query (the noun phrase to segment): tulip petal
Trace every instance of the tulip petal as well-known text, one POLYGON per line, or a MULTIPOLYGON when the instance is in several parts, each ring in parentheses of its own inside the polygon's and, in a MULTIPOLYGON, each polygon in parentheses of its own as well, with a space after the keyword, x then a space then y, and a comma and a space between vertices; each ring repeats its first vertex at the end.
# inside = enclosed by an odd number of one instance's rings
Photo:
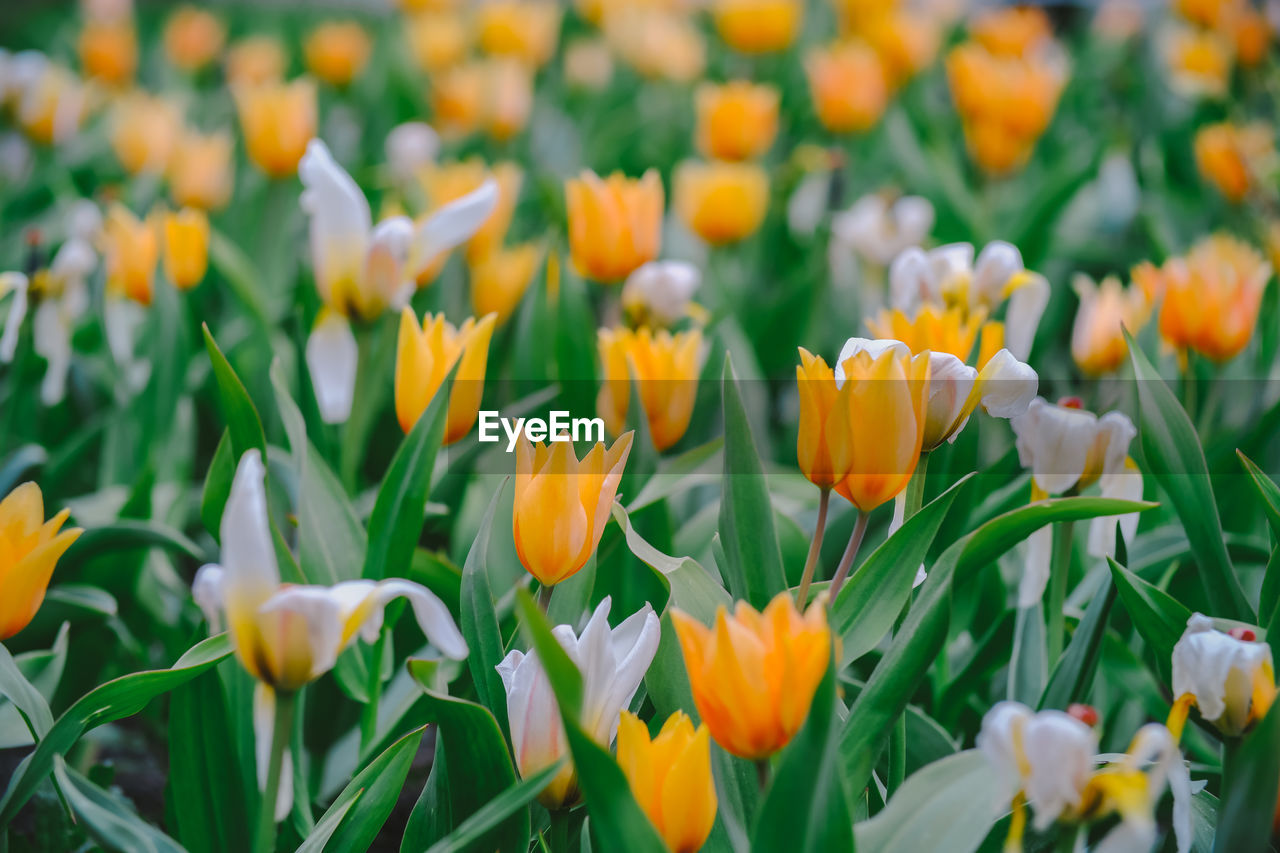
POLYGON ((225 579, 225 571, 221 566, 214 564, 207 564, 198 569, 192 584, 192 592, 194 600, 202 612, 209 626, 211 633, 221 633, 225 599, 224 589, 225 579))
POLYGON ((349 322, 341 315, 332 311, 323 311, 307 342, 305 356, 322 419, 327 423, 344 423, 350 417, 354 396, 358 363, 358 346, 349 322))
MULTIPOLYGON (((274 730, 276 695, 271 687, 259 682, 255 688, 253 704, 253 722, 255 737, 255 755, 259 790, 265 789, 269 766, 274 730)), ((281 822, 290 812, 293 799, 293 779, 291 749, 286 745, 274 811, 275 822, 281 822)))
POLYGON ((317 288, 326 302, 335 294, 341 282, 359 281, 366 253, 372 221, 369 203, 351 176, 337 164, 323 141, 312 138, 298 166, 298 174, 304 188, 299 202, 310 218, 310 244, 317 288))
POLYGON ((499 200, 499 184, 492 178, 488 178, 479 188, 443 206, 418 225, 414 233, 410 253, 410 276, 414 278, 425 269, 440 255, 459 245, 473 235, 493 213, 499 200))
POLYGON ((280 587, 280 578, 269 521, 265 482, 265 467, 260 451, 250 450, 241 457, 223 513, 220 529, 222 547, 223 589, 226 615, 234 643, 243 659, 251 659, 256 653, 260 640, 257 610, 280 587))
POLYGON ((12 291, 13 296, 3 332, 0 336, 0 363, 11 363, 16 352, 19 333, 27 311, 28 303, 28 276, 15 272, 0 273, 0 298, 12 291))

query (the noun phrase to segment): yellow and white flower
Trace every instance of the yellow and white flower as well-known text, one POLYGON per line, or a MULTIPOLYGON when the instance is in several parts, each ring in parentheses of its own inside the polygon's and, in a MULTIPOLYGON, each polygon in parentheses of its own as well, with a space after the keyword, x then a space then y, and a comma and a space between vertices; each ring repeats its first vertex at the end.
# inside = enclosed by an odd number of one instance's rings
POLYGON ((882 194, 872 193, 861 197, 847 210, 835 214, 832 220, 832 236, 840 247, 850 250, 863 260, 883 267, 889 265, 899 253, 908 248, 922 244, 928 237, 934 223, 935 213, 933 206, 927 199, 917 196, 903 196, 890 203, 882 194))
POLYGON ((671 326, 687 315, 691 306, 691 298, 701 284, 701 271, 693 264, 676 260, 649 261, 630 273, 624 285, 621 298, 624 312, 636 323, 661 327, 671 326))
POLYGON ((407 185, 415 179, 421 169, 435 162, 440 148, 440 137, 428 123, 417 121, 410 121, 398 125, 389 133, 385 142, 385 155, 392 178, 400 185, 407 185))
POLYGON ((1271 649, 1268 643, 1248 640, 1217 630, 1211 618, 1195 613, 1188 620, 1187 627, 1172 652, 1172 683, 1175 705, 1169 724, 1171 730, 1179 735, 1191 704, 1195 704, 1203 718, 1228 736, 1239 736, 1266 714, 1274 700, 1276 689, 1271 649))

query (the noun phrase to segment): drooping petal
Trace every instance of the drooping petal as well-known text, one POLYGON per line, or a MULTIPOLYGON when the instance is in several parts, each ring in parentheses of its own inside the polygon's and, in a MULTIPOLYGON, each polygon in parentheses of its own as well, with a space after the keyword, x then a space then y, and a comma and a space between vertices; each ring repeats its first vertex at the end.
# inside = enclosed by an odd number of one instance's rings
POLYGON ((323 310, 307 342, 305 356, 322 419, 327 423, 344 423, 350 416, 354 395, 358 363, 358 346, 349 322, 340 313, 323 310))
POLYGON ((300 201, 303 209, 310 216, 310 242, 317 289, 326 302, 351 284, 360 280, 372 224, 371 212, 367 199, 350 175, 337 164, 323 141, 312 138, 298 166, 298 174, 304 188, 300 201))
MULTIPOLYGON (((255 753, 259 790, 265 789, 269 767, 275 718, 276 696, 274 689, 260 682, 255 687, 253 706, 253 720, 255 739, 255 753)), ((293 779, 291 749, 286 745, 274 811, 275 822, 281 822, 290 812, 293 800, 293 779)))
POLYGON ((210 628, 211 633, 221 633, 225 603, 224 587, 225 581, 225 571, 221 566, 214 564, 206 564, 198 570, 193 580, 192 587, 193 598, 203 614, 210 628))
POLYGON ((242 660, 251 671, 259 664, 261 638, 257 611, 280 586, 280 578, 269 524, 265 482, 266 472, 261 453, 252 449, 241 456, 220 524, 225 611, 233 642, 242 660))
MULTIPOLYGON (((1137 530, 1140 514, 1135 512, 1126 515, 1095 518, 1090 522, 1088 553, 1095 556, 1114 556, 1116 548, 1116 526, 1118 522, 1125 542, 1132 542, 1137 530)), ((1103 497, 1135 501, 1141 501, 1143 496, 1143 476, 1131 459, 1127 461, 1121 472, 1105 473, 1101 476, 1099 483, 1103 497)))
POLYGON ((1050 285, 1043 275, 1026 273, 1016 278, 1009 296, 1005 315, 1006 343, 1010 351, 1017 359, 1025 361, 1029 357, 1038 325, 1050 298, 1050 285))
POLYGON ((28 304, 28 279, 26 275, 16 272, 7 272, 0 275, 0 299, 12 292, 10 307, 3 332, 0 336, 0 363, 11 363, 15 355, 21 327, 26 315, 28 304))
POLYGON ((409 254, 410 261, 409 268, 410 277, 415 278, 439 256, 465 241, 479 230, 496 208, 500 197, 499 186, 495 179, 489 177, 479 188, 443 206, 416 226, 409 254))
POLYGON ((41 388, 41 399, 45 406, 57 405, 65 396, 66 378, 71 364, 71 330, 64 318, 59 303, 54 301, 44 301, 38 306, 33 319, 33 347, 36 353, 45 358, 47 365, 41 388))

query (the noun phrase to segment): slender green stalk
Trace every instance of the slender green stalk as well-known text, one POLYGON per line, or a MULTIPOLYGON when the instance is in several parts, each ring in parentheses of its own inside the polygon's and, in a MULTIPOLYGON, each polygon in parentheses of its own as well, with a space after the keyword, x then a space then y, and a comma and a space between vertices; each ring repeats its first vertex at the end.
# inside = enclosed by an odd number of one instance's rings
POLYGON ((569 853, 569 829, 570 811, 566 808, 550 810, 549 845, 551 853, 569 853))
POLYGON ((277 691, 276 702, 266 783, 262 793, 255 849, 259 853, 274 853, 276 842, 275 806, 280 786, 285 752, 292 736, 293 723, 296 695, 293 691, 277 691))
POLYGON ((770 764, 768 758, 764 758, 754 761, 757 773, 757 779, 760 790, 762 794, 768 786, 770 775, 770 764))
POLYGON ((554 586, 550 585, 544 584, 539 587, 537 601, 540 608, 544 613, 548 613, 554 586))
POLYGON ((905 490, 905 501, 904 522, 909 519, 921 509, 923 502, 929 457, 929 451, 923 451, 920 455, 916 468, 905 490))
MULTIPOLYGON (((888 767, 887 790, 890 795, 899 788, 905 779, 906 773, 906 717, 904 713, 897 717, 891 730, 888 748, 888 767)), ((918 512, 923 504, 929 455, 927 451, 921 454, 917 467, 905 491, 904 522, 918 512)), ((911 599, 909 594, 895 624, 895 634, 900 630, 910 608, 911 599)), ((904 567, 904 570, 913 570, 913 567, 904 567)))
POLYGON ((1065 629, 1064 608, 1069 576, 1074 527, 1074 521, 1056 522, 1053 532, 1053 547, 1049 586, 1049 598, 1047 604, 1047 642, 1048 660, 1050 667, 1055 665, 1063 651, 1065 629))
POLYGON ((857 510, 857 518, 849 542, 838 566, 829 588, 830 594, 830 601, 834 602, 839 591, 845 581, 865 535, 870 514, 857 510))
POLYGON ((807 602, 809 589, 820 554, 822 543, 824 538, 831 492, 830 488, 823 488, 820 492, 820 500, 816 525, 803 572, 797 595, 798 606, 803 609, 807 602))
POLYGON ((382 686, 382 663, 388 638, 388 628, 384 627, 373 647, 372 663, 369 669, 367 686, 368 702, 364 705, 361 716, 361 751, 362 755, 375 741, 377 733, 377 722, 382 686))

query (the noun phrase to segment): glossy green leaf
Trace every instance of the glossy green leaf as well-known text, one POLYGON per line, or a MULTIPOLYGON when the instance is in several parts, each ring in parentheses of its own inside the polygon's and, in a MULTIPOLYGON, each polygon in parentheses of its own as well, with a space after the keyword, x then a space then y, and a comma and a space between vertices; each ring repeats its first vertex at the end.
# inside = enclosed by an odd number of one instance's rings
POLYGON ((67 765, 61 756, 56 756, 54 770, 59 786, 78 822, 102 848, 133 853, 182 853, 187 849, 139 816, 122 797, 104 790, 67 765))
POLYGON ((1237 455, 1249 476, 1258 494, 1269 525, 1276 541, 1280 543, 1280 487, 1241 451, 1237 449, 1237 455))
POLYGON ((220 526, 225 504, 229 497, 236 467, 236 460, 232 449, 230 431, 224 430, 211 461, 206 475, 201 497, 200 516, 205 528, 217 542, 221 538, 220 526))
POLYGON ((46 699, 20 670, 16 661, 4 646, 0 643, 0 694, 10 701, 22 716, 25 723, 36 737, 44 737, 54 724, 53 716, 46 699))
POLYGON ((489 504, 463 566, 460 593, 460 628, 470 650, 467 663, 480 702, 492 712, 503 732, 508 732, 505 696, 505 689, 495 668, 504 657, 504 648, 488 575, 489 558, 488 553, 494 515, 505 489, 498 488, 489 504))
POLYGON ((1110 560, 1111 574, 1120 598, 1139 633, 1150 647, 1155 660, 1158 673, 1167 684, 1170 679, 1171 656, 1173 648, 1182 635, 1192 614, 1190 610, 1163 591, 1110 560))
POLYGON ((859 853, 971 853, 979 848, 998 818, 997 778, 986 758, 978 750, 968 750, 927 765, 908 778, 882 811, 872 818, 855 826, 859 853))
POLYGON ((564 761, 559 761, 528 777, 487 803, 448 834, 429 848, 428 853, 449 853, 470 849, 492 829, 532 802, 561 769, 564 761))
POLYGON ((721 454, 724 444, 723 439, 718 438, 662 462, 655 473, 645 481, 641 489, 627 504, 627 512, 635 512, 660 501, 682 493, 698 485, 713 485, 719 482, 722 475, 723 463, 721 454))
POLYGON ((1272 836, 1272 824, 1280 781, 1280 703, 1275 703, 1255 729, 1239 742, 1228 745, 1223 772, 1224 793, 1221 802, 1213 853, 1235 853, 1239 851, 1261 851, 1268 850, 1272 836))
POLYGON ((704 567, 691 558, 677 558, 664 554, 644 539, 632 526, 628 513, 616 502, 613 507, 613 516, 623 531, 625 540, 632 554, 655 571, 663 580, 670 592, 670 601, 682 610, 707 623, 713 619, 718 607, 732 607, 732 599, 704 567))
POLYGON ((1110 613, 1117 595, 1117 586, 1108 579, 1095 594, 1073 634, 1070 642, 1054 669, 1037 708, 1066 710, 1070 704, 1085 701, 1094 680, 1110 613))
POLYGON ((220 349, 207 325, 202 326, 207 351, 212 363, 214 376, 218 389, 223 413, 228 426, 234 458, 237 460, 250 450, 257 449, 266 455, 266 438, 260 417, 245 387, 220 349))
POLYGON ((69 567, 82 565, 86 560, 95 559, 114 552, 157 547, 182 555, 197 563, 209 562, 210 557, 203 548, 180 532, 160 522, 120 519, 110 524, 88 528, 67 551, 59 565, 65 570, 69 567))

